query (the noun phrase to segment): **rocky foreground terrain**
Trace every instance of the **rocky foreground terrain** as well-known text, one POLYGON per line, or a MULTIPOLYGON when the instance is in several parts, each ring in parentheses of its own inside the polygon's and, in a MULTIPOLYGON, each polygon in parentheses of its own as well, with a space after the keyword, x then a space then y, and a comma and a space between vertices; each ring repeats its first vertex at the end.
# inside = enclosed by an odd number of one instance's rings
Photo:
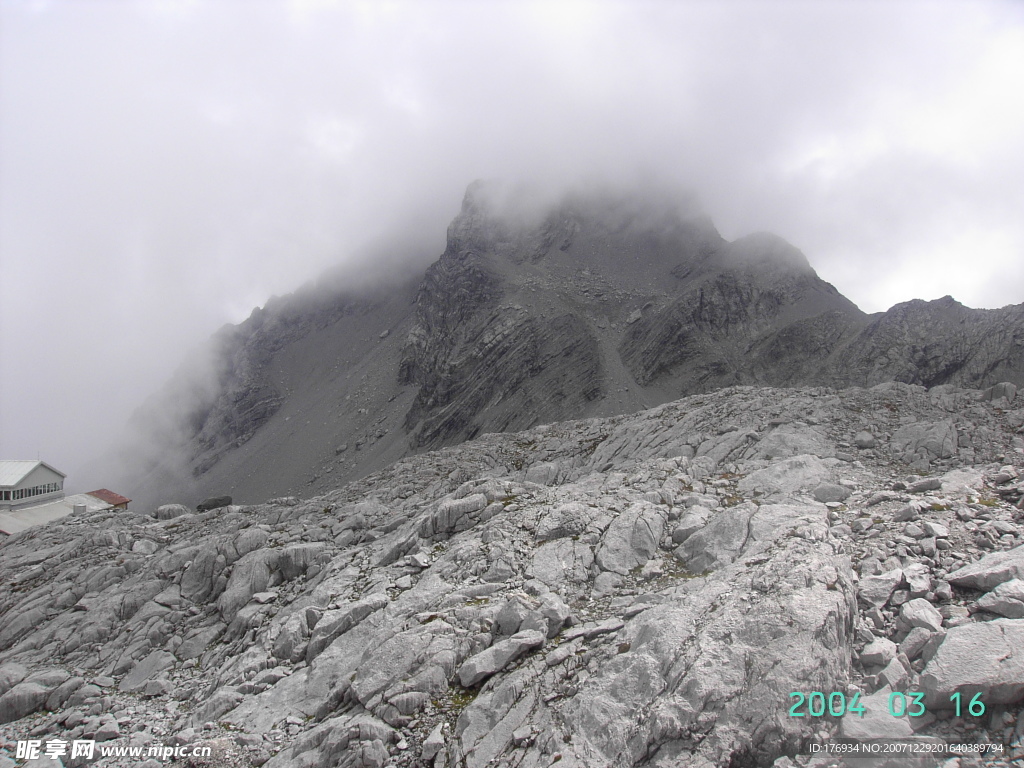
MULTIPOLYGON (((314 768, 331 766, 536 767, 837 765, 810 750, 843 738, 941 740, 992 750, 937 758, 847 759, 846 765, 1020 765, 1024 757, 1024 501, 1024 411, 1012 384, 979 390, 892 384, 842 390, 738 387, 690 397, 628 416, 560 423, 513 434, 486 434, 462 445, 412 457, 321 496, 194 512, 182 506, 74 517, 14 536, 0 544, 0 756, 0 766, 12 766, 18 739, 94 739, 102 746, 208 744, 210 758, 181 758, 172 764, 314 768), (813 693, 866 713, 812 717, 813 693), (917 717, 893 717, 887 711, 891 692, 902 692, 917 717), (978 717, 968 711, 971 700, 985 705, 978 717), (959 717, 951 696, 963 694, 959 717)), ((155 767, 158 759, 105 757, 99 765, 155 767)))

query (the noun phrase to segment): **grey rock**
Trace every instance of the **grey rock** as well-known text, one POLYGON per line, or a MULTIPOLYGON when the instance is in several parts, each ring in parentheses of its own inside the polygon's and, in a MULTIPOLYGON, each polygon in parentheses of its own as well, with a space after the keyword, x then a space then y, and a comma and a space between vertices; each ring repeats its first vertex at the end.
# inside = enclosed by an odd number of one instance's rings
POLYGON ((920 512, 917 506, 913 504, 909 504, 900 508, 893 516, 893 520, 896 522, 906 522, 918 520, 920 516, 920 512))
POLYGON ((120 729, 116 720, 107 720, 100 725, 96 732, 94 737, 97 742, 107 741, 119 738, 121 735, 120 729))
POLYGON ((188 633, 181 644, 173 651, 178 660, 184 661, 198 657, 224 632, 225 627, 223 623, 218 622, 208 627, 198 628, 188 633))
POLYGON ((199 603, 204 602, 212 596, 215 588, 217 578, 220 572, 218 568, 226 565, 226 561, 218 561, 219 553, 214 545, 206 545, 199 548, 191 562, 181 576, 180 587, 180 594, 187 599, 199 603))
POLYGON ((766 468, 752 472, 737 483, 737 489, 746 495, 780 496, 785 497, 794 495, 801 491, 815 488, 831 478, 831 471, 826 463, 816 455, 802 454, 775 463, 766 468))
POLYGON ((177 659, 174 654, 160 650, 155 650, 134 666, 130 673, 123 678, 118 686, 118 690, 125 692, 134 692, 142 690, 149 681, 173 665, 177 659))
POLYGON ((894 570, 875 576, 871 576, 861 579, 858 589, 858 598, 867 605, 874 607, 882 607, 888 602, 893 592, 903 581, 902 570, 894 570))
POLYGON ((197 512, 206 512, 226 507, 232 504, 232 497, 224 495, 207 498, 199 503, 196 508, 197 512))
POLYGON ((540 614, 547 622, 548 629, 547 634, 549 638, 555 637, 570 619, 571 613, 569 606, 555 593, 547 593, 541 597, 540 614))
POLYGON ((501 635, 510 636, 519 631, 520 626, 529 614, 537 610, 538 603, 524 595, 515 596, 506 602, 494 617, 496 632, 501 635))
POLYGON ((619 619, 612 618, 599 622, 589 622, 572 628, 564 633, 564 637, 567 641, 571 641, 581 637, 590 640, 601 635, 617 632, 625 626, 624 622, 619 619))
MULTIPOLYGON (((65 764, 59 757, 55 758, 50 758, 45 755, 35 759, 28 760, 23 763, 21 768, 62 768, 65 764)), ((14 766, 15 764, 12 760, 9 765, 14 766)))
MULTIPOLYGON (((326 544, 318 543, 305 543, 288 546, 281 550, 279 556, 271 561, 276 569, 280 572, 284 580, 291 580, 304 573, 319 561, 326 550, 326 544)), ((230 591, 231 585, 229 580, 228 587, 230 591)))
POLYGON ((855 446, 860 449, 871 449, 876 447, 877 443, 875 436, 871 433, 867 431, 860 431, 854 436, 853 441, 855 446))
POLYGON ((520 658, 529 652, 542 646, 545 640, 545 635, 535 631, 525 631, 516 634, 467 659, 458 672, 460 684, 464 687, 468 688, 504 669, 507 665, 520 658))
POLYGON ((1018 619, 1024 619, 1024 580, 1018 579, 1011 580, 1001 583, 996 588, 982 596, 978 601, 978 607, 990 612, 1009 618, 1018 619))
POLYGON ((966 700, 961 702, 962 710, 966 711, 967 704, 977 692, 987 707, 1018 702, 1024 695, 1024 654, 1020 653, 1024 645, 1024 620, 998 619, 990 622, 971 623, 949 629, 934 655, 921 674, 920 685, 925 694, 926 706, 931 709, 949 709, 955 705, 949 698, 953 693, 961 692, 966 700))
MULTIPOLYGON (((413 457, 307 501, 291 498, 162 522, 135 515, 89 516, 0 541, 0 602, 15 619, 3 628, 5 696, 18 685, 35 684, 49 691, 39 709, 63 708, 53 719, 31 713, 9 725, 13 734, 41 726, 96 732, 116 712, 123 735, 145 722, 180 730, 225 720, 274 768, 412 759, 441 719, 451 726, 432 761, 446 765, 547 765, 558 753, 566 766, 768 764, 812 738, 807 720, 784 717, 788 692, 913 685, 917 670, 936 661, 949 632, 988 622, 959 605, 940 605, 941 631, 930 629, 936 619, 913 600, 950 601, 947 574, 978 555, 970 540, 978 534, 997 546, 1021 527, 1010 518, 1014 480, 996 486, 1019 439, 1014 413, 979 405, 977 392, 889 385, 855 390, 735 387, 614 420, 594 419, 541 427, 519 435, 483 434, 473 443, 413 457), (820 482, 744 499, 743 479, 793 458, 773 455, 817 440, 826 454, 833 435, 849 435, 863 423, 885 436, 907 424, 946 421, 957 423, 963 479, 943 474, 944 499, 919 499, 918 531, 893 522, 907 494, 878 492, 907 471, 901 458, 880 449, 847 466, 815 455, 830 476, 820 482), (510 637, 502 631, 553 640, 554 650, 490 668, 473 692, 460 691, 460 676, 510 637), (813 490, 840 477, 858 485, 848 513, 810 499, 813 490), (706 519, 676 547, 703 568, 695 573, 666 551, 682 516, 707 510, 706 519), (153 652, 176 657, 130 695, 115 684, 142 675, 153 652), (558 465, 557 484, 539 485, 522 479, 537 462, 558 465), (850 668, 855 643, 868 643, 860 662, 850 668), (140 539, 160 546, 151 554, 132 550, 140 539), (858 534, 836 538, 859 515, 858 534), (933 539, 937 550, 929 560, 918 550, 933 539), (777 431, 781 436, 763 452, 760 441, 777 431), (567 508, 570 527, 552 513, 567 508), (998 500, 976 504, 996 487, 998 500), (366 616, 348 615, 360 603, 366 616)), ((1001 724, 978 721, 978 737, 1001 740, 1001 724)), ((941 727, 915 719, 923 738, 941 727)), ((375 450, 368 438, 353 461, 375 450)), ((634 325, 645 326, 653 304, 634 325)))
POLYGON ((675 552, 676 557, 693 573, 703 573, 734 561, 748 539, 750 521, 757 508, 752 505, 740 505, 717 514, 705 527, 688 538, 675 552))
POLYGON ((922 598, 916 598, 910 600, 902 605, 899 616, 909 627, 922 627, 935 633, 942 628, 942 618, 938 611, 926 600, 922 598))
POLYGON ((625 575, 634 568, 642 566, 657 553, 666 520, 666 512, 662 507, 653 505, 647 502, 639 502, 633 504, 613 520, 605 532, 600 546, 595 553, 595 562, 604 570, 625 575))
POLYGON ((1001 583, 1014 579, 1024 579, 1024 548, 1020 546, 1006 551, 987 554, 979 560, 955 571, 947 576, 946 580, 953 585, 986 591, 992 590, 1001 583))
POLYGON ((910 685, 910 671, 898 654, 878 673, 878 680, 882 685, 895 690, 904 690, 910 685))
POLYGON ((928 593, 932 591, 932 578, 931 573, 927 566, 921 563, 912 563, 902 569, 903 577, 911 598, 918 598, 923 597, 928 593))
POLYGON ((554 590, 565 584, 579 584, 587 582, 590 578, 590 568, 594 561, 593 549, 585 543, 568 539, 560 539, 555 541, 545 542, 535 550, 528 571, 534 577, 554 590))
POLYGON ((706 508, 698 505, 694 505, 681 517, 672 532, 671 536, 673 544, 681 544, 690 536, 698 531, 706 525, 712 513, 706 508))
POLYGON ((860 654, 860 659, 863 664, 873 666, 884 666, 894 659, 898 651, 897 645, 886 638, 876 638, 863 649, 860 654))
POLYGON ((536 534, 537 541, 545 541, 582 534, 593 519, 594 510, 579 502, 572 502, 561 505, 545 516, 538 524, 536 534))
POLYGON ((266 591, 270 581, 272 567, 276 565, 280 556, 280 551, 261 549, 245 555, 234 564, 232 572, 225 589, 217 601, 217 607, 224 621, 229 623, 241 608, 247 604, 255 593, 266 591))
MULTIPOLYGON (((377 593, 355 602, 325 612, 317 623, 310 636, 306 649, 305 657, 307 662, 310 662, 339 637, 350 630, 373 613, 385 607, 389 601, 386 594, 377 593)), ((280 658, 288 658, 289 654, 285 653, 284 649, 275 649, 275 654, 280 658)))
POLYGON ((914 736, 914 731, 908 716, 894 717, 889 712, 889 699, 892 689, 886 686, 868 696, 861 696, 858 704, 864 707, 864 715, 845 716, 840 720, 839 733, 843 738, 861 741, 880 741, 908 739, 914 736))
POLYGON ((0 697, 0 724, 12 722, 39 710, 45 705, 52 689, 36 682, 25 681, 17 684, 0 697))
POLYGON ((958 438, 955 424, 950 419, 936 422, 924 422, 905 425, 894 432, 890 441, 890 446, 895 453, 908 463, 921 459, 928 461, 952 457, 956 451, 958 438))
POLYGON ((167 520, 176 518, 184 515, 191 514, 191 510, 186 506, 179 504, 164 504, 155 509, 153 515, 157 520, 167 520))
POLYGON ((904 654, 908 659, 913 660, 919 656, 928 642, 936 633, 924 627, 913 627, 904 639, 899 645, 899 652, 904 654))
POLYGON ((428 536, 432 533, 452 533, 468 529, 473 523, 472 515, 486 508, 488 503, 485 494, 475 494, 464 498, 456 499, 446 499, 439 504, 433 517, 424 521, 428 526, 420 525, 420 536, 428 536))
MULTIPOLYGON (((756 458, 772 459, 806 457, 827 458, 835 455, 835 444, 825 436, 820 429, 800 422, 793 422, 778 426, 758 441, 752 453, 756 458)), ((807 473, 808 462, 804 460, 794 465, 781 464, 791 473, 807 473)), ((792 484, 795 480, 792 478, 785 482, 792 484)), ((802 480, 805 485, 810 480, 802 480)))
POLYGON ((154 541, 146 539, 139 539, 132 544, 131 551, 134 553, 138 553, 146 555, 152 554, 159 550, 159 545, 154 541))
POLYGON ((832 484, 822 484, 813 489, 813 495, 816 500, 823 503, 836 502, 844 502, 853 492, 844 486, 832 484))
POLYGON ((530 467, 527 471, 524 479, 528 482, 536 483, 539 485, 549 486, 554 484, 557 478, 559 470, 557 464, 551 463, 540 463, 530 467))
POLYGON ((420 756, 422 760, 429 762, 444 749, 445 743, 443 728, 443 723, 438 723, 423 742, 420 756))
POLYGON ((594 597, 599 597, 611 594, 622 584, 624 580, 622 575, 609 571, 603 571, 595 578, 592 593, 594 597))
POLYGON ((941 478, 933 477, 923 479, 910 483, 907 487, 907 491, 911 493, 923 493, 923 492, 939 490, 942 488, 942 483, 941 478))
MULTIPOLYGON (((601 755, 602 764, 613 765, 617 755, 627 763, 638 761, 646 745, 633 742, 626 713, 641 711, 667 693, 684 704, 653 738, 669 738, 703 715, 707 734, 695 752, 711 764, 728 760, 728 741, 740 734, 753 734, 754 722, 763 723, 757 702, 783 701, 791 690, 807 690, 812 675, 825 686, 837 685, 848 664, 848 628, 839 617, 850 615, 853 597, 847 575, 825 569, 826 560, 816 547, 829 547, 806 538, 780 536, 774 540, 780 548, 754 569, 753 583, 756 590, 767 590, 775 598, 752 608, 740 583, 750 584, 750 576, 738 562, 727 566, 717 573, 721 586, 708 592, 694 587, 685 601, 653 606, 632 619, 626 633, 629 651, 616 656, 601 666, 562 710, 564 720, 574 731, 570 752, 583 764, 595 764, 579 756, 587 754, 601 755), (773 626, 794 621, 784 640, 773 634, 773 626), (722 674, 727 669, 744 669, 749 662, 754 667, 742 675, 722 674), (677 661, 665 668, 658 661, 667 653, 677 661), (701 663, 713 656, 720 658, 722 666, 701 663), (716 702, 714 713, 707 706, 713 697, 716 702), (796 611, 791 599, 804 607, 796 611)), ((794 718, 774 720, 770 737, 763 731, 750 739, 751 748, 770 750, 767 743, 799 730, 794 718)))
POLYGON ((1014 401, 1017 391, 1017 385, 1011 382, 1000 382, 990 387, 982 392, 982 401, 995 401, 1001 399, 1005 399, 1008 405, 1014 401))
POLYGON ((68 679, 59 685, 51 692, 46 701, 45 706, 46 710, 55 711, 61 709, 72 695, 86 683, 83 678, 75 676, 68 679))
POLYGON ((904 534, 907 536, 918 539, 922 538, 926 535, 923 528, 913 523, 908 523, 904 528, 904 534))
POLYGON ((29 670, 24 666, 20 664, 12 662, 7 662, 0 666, 0 697, 16 685, 24 680, 29 674, 29 670))

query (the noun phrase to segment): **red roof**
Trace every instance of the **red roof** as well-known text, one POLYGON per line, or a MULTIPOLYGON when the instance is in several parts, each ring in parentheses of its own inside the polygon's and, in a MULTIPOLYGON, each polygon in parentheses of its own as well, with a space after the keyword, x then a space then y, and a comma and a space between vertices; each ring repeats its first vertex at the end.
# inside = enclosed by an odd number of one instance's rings
POLYGON ((114 506, 121 505, 127 505, 132 500, 106 489, 98 489, 87 493, 105 502, 114 506))

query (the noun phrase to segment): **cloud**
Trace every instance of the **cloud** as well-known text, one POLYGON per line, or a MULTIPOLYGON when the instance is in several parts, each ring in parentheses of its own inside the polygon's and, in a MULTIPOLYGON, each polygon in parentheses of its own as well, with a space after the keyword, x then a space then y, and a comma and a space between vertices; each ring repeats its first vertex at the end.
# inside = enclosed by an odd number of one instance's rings
POLYGON ((383 259, 422 266, 438 255, 467 183, 479 177, 528 178, 552 187, 653 178, 695 191, 703 207, 729 239, 762 229, 776 232, 804 251, 821 274, 869 312, 909 298, 952 294, 971 306, 995 306, 1024 300, 1024 146, 1024 13, 1018 3, 466 2, 65 2, 0 4, 0 259, 5 285, 0 311, 0 454, 20 457, 38 452, 69 468, 119 425, 215 328, 339 265, 357 274, 383 259))

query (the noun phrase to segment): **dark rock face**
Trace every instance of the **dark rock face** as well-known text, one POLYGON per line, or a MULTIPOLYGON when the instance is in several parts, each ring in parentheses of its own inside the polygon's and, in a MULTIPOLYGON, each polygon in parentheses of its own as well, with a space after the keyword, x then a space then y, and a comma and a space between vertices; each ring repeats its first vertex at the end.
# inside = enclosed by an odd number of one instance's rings
POLYGON ((869 317, 816 274, 802 253, 776 236, 760 233, 727 243, 707 219, 688 211, 686 203, 663 194, 570 196, 553 203, 538 202, 529 192, 478 182, 470 186, 440 258, 420 277, 370 290, 327 284, 270 303, 243 323, 218 332, 208 352, 211 364, 191 366, 138 416, 146 437, 130 447, 126 488, 144 502, 191 501, 225 490, 244 502, 325 489, 376 470, 418 450, 452 445, 482 433, 524 429, 539 423, 630 413, 689 394, 737 384, 869 386, 885 381, 984 388, 1002 381, 1024 384, 1024 304, 992 311, 967 309, 950 298, 909 302, 869 317), (162 498, 136 486, 145 476, 175 492, 162 498))
POLYGON ((200 513, 226 507, 232 504, 232 496, 219 496, 217 497, 211 497, 206 499, 196 506, 196 510, 200 513))
POLYGON ((930 387, 943 384, 984 388, 1004 380, 1016 383, 1024 382, 1024 304, 993 310, 969 309, 948 296, 931 302, 916 300, 897 305, 875 319, 836 356, 829 366, 831 378, 837 381, 868 385, 893 380, 930 387))
POLYGON ((428 270, 417 296, 416 324, 409 335, 400 368, 400 383, 420 387, 404 422, 415 446, 436 446, 460 442, 483 431, 505 431, 581 413, 587 403, 600 397, 603 377, 598 343, 584 319, 572 312, 555 316, 545 323, 520 306, 501 303, 506 288, 493 261, 491 244, 479 233, 461 234, 457 221, 448 248, 439 261, 428 270))

